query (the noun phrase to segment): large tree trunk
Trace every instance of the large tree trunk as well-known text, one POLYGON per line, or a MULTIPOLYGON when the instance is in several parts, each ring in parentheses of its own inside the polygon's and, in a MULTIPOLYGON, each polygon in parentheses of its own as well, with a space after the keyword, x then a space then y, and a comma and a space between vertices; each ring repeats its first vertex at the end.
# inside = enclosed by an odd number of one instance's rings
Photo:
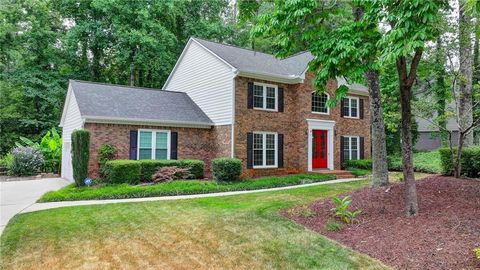
POLYGON ((379 82, 379 74, 377 70, 368 70, 365 74, 370 97, 371 125, 371 131, 372 137, 371 141, 372 147, 372 155, 373 167, 372 186, 376 187, 389 186, 386 144, 385 126, 383 116, 383 112, 381 104, 381 98, 379 82))
MULTIPOLYGON (((460 121, 459 125, 461 130, 465 130, 473 124, 472 95, 472 59, 473 57, 472 52, 471 35, 473 31, 472 18, 466 10, 467 6, 466 5, 465 0, 459 0, 459 66, 461 77, 459 81, 459 116, 460 121)), ((473 145, 473 134, 471 131, 469 134, 465 134, 464 145, 466 147, 473 145)))
MULTIPOLYGON (((437 105, 436 111, 438 116, 442 116, 445 115, 447 103, 446 102, 447 94, 449 90, 446 86, 445 81, 446 74, 445 73, 445 59, 444 52, 442 46, 442 38, 438 36, 436 45, 435 66, 436 70, 435 89, 435 98, 437 105)), ((439 120, 440 131, 439 131, 442 144, 443 147, 447 147, 449 142, 448 134, 447 129, 447 120, 442 117, 439 120)))

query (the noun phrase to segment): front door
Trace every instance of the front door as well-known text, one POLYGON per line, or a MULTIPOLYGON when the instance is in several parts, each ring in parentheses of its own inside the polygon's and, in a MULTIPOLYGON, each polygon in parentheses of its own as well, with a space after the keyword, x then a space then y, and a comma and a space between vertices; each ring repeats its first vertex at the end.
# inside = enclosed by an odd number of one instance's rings
POLYGON ((327 168, 327 162, 328 156, 327 147, 328 143, 327 130, 313 130, 312 143, 312 168, 327 168))

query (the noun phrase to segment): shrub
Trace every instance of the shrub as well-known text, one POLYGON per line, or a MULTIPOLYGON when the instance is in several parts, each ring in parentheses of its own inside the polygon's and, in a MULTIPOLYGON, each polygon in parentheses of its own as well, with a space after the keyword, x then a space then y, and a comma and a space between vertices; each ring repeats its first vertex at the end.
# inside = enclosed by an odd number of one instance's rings
POLYGON ((14 175, 20 176, 33 175, 39 172, 44 164, 44 160, 43 156, 41 152, 38 148, 28 147, 17 147, 11 151, 12 157, 11 163, 9 167, 10 172, 14 175))
POLYGON ((168 167, 175 166, 181 168, 188 168, 191 173, 191 178, 198 179, 203 178, 204 172, 204 162, 200 160, 140 160, 141 165, 142 179, 144 181, 151 181, 152 177, 160 168, 164 167, 168 167))
POLYGON ((97 160, 100 170, 100 175, 104 176, 103 175, 103 168, 106 162, 110 160, 114 160, 116 156, 116 148, 111 144, 102 144, 98 151, 97 160))
POLYGON ((10 153, 8 153, 8 154, 4 156, 4 157, 0 159, 0 166, 3 167, 7 168, 8 169, 10 168, 13 161, 13 155, 10 153))
POLYGON ((347 224, 351 224, 356 221, 357 216, 361 214, 363 210, 358 210, 353 212, 349 211, 349 207, 351 203, 350 196, 347 196, 342 199, 341 199, 337 197, 333 198, 332 200, 335 205, 336 206, 330 210, 334 212, 334 216, 339 218, 344 222, 347 224))
POLYGON ((213 177, 218 181, 234 181, 238 179, 241 173, 242 169, 242 163, 240 159, 230 158, 217 158, 212 160, 212 165, 213 177))
POLYGON ((325 229, 328 231, 340 231, 343 227, 343 225, 339 223, 332 219, 329 219, 325 226, 325 229))
POLYGON ((141 174, 141 163, 136 160, 114 160, 112 161, 107 161, 104 166, 104 173, 107 183, 112 184, 128 183, 129 184, 137 184, 140 182, 141 174))
POLYGON ((88 174, 89 153, 90 141, 90 132, 83 129, 74 130, 71 135, 71 153, 72 159, 73 177, 78 187, 84 185, 84 180, 88 174))
POLYGON ((355 168, 360 169, 371 170, 372 168, 372 160, 370 159, 363 159, 361 160, 348 160, 344 162, 344 167, 347 168, 355 168))
MULTIPOLYGON (((472 147, 464 148, 462 153, 461 162, 461 170, 462 175, 469 177, 476 178, 480 176, 480 147, 478 146, 472 147)), ((443 174, 448 175, 452 175, 454 170, 451 155, 450 148, 441 148, 440 151, 440 156, 442 171, 443 174)), ((456 157, 457 151, 456 147, 454 148, 454 153, 456 157)))
POLYGON ((474 252, 476 257, 480 262, 480 247, 476 248, 475 247, 474 252))
POLYGON ((192 176, 190 169, 186 168, 180 168, 176 166, 169 166, 165 167, 161 167, 152 177, 152 181, 155 183, 173 181, 171 180, 186 179, 191 178, 192 176))

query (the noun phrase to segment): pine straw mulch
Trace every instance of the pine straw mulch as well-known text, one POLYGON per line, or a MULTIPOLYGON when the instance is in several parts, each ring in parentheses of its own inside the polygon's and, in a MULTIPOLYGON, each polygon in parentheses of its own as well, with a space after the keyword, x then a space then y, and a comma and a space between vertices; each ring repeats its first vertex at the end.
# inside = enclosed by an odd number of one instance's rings
POLYGON ((431 176, 417 182, 417 190, 420 212, 418 216, 409 218, 405 216, 404 207, 404 183, 392 185, 390 191, 386 192, 382 189, 363 188, 340 196, 351 195, 352 204, 350 210, 362 209, 363 213, 359 217, 356 224, 347 226, 339 231, 328 231, 324 226, 333 219, 330 209, 334 206, 329 198, 315 202, 308 206, 308 214, 303 213, 306 206, 300 206, 295 209, 283 210, 282 214, 295 221, 307 227, 356 250, 378 259, 387 265, 400 269, 480 269, 480 264, 474 256, 473 249, 480 246, 480 181, 472 179, 458 179, 440 176, 431 176))

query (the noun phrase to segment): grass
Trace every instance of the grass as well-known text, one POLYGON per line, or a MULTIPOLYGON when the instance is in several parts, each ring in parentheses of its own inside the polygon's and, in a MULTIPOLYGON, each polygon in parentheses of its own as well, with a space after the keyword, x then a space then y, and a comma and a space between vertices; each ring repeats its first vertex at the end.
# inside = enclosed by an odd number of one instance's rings
POLYGON ((321 174, 299 174, 277 177, 267 177, 256 179, 246 180, 220 184, 213 181, 195 180, 175 181, 153 185, 136 185, 136 186, 125 184, 111 185, 95 187, 77 187, 73 184, 67 186, 57 191, 52 191, 45 194, 39 199, 39 202, 70 201, 75 200, 110 199, 132 198, 161 196, 167 196, 210 193, 221 192, 259 189, 288 186, 308 183, 319 182, 335 179, 335 175, 321 174))
MULTIPOLYGON (((441 165, 440 154, 438 150, 426 152, 418 152, 414 153, 413 158, 413 164, 415 172, 434 173, 441 173, 442 171, 441 165)), ((389 169, 393 170, 402 171, 402 160, 401 156, 391 156, 389 164, 389 169)))
POLYGON ((345 170, 347 170, 352 173, 355 177, 361 177, 373 174, 371 170, 355 168, 348 168, 345 170))
POLYGON ((62 208, 17 215, 8 225, 0 239, 0 269, 134 269, 142 268, 159 269, 389 269, 379 262, 340 245, 281 216, 279 210, 310 202, 369 185, 368 181, 351 182, 316 186, 286 190, 221 197, 159 202, 126 203, 62 208))

